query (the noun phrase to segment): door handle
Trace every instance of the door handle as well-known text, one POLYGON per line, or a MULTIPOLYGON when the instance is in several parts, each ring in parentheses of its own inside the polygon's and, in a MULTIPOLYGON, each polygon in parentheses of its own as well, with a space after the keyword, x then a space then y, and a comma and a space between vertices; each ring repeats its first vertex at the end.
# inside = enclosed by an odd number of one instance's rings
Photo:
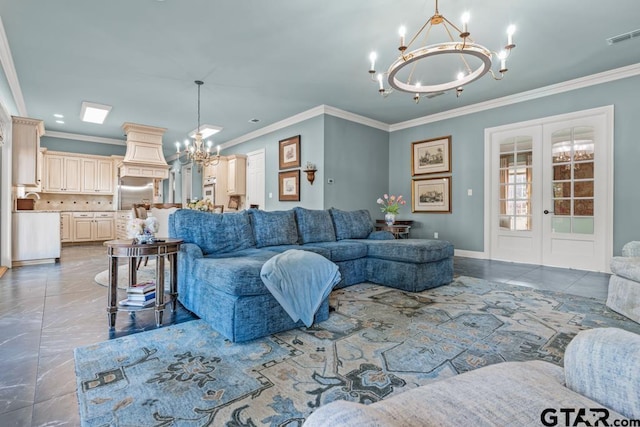
POLYGON ((543 212, 546 216, 548 214, 552 214, 555 213, 545 209, 543 212))

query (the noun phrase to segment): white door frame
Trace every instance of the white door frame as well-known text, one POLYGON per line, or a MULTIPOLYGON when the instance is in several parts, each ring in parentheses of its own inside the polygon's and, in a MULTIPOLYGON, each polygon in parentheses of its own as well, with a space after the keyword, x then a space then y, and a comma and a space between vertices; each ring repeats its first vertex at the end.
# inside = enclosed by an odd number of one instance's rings
MULTIPOLYGON (((614 105, 601 107, 552 116, 485 129, 484 164, 485 171, 484 178, 484 192, 488 199, 492 197, 492 151, 491 136, 496 133, 513 129, 538 125, 542 125, 573 120, 587 116, 605 115, 605 127, 604 132, 606 147, 602 164, 607 166, 606 181, 606 206, 603 220, 606 225, 604 242, 605 250, 605 272, 610 273, 609 265, 613 252, 613 202, 614 184, 613 179, 614 171, 613 167, 614 139, 614 105)), ((484 207, 484 256, 492 260, 491 247, 492 224, 491 211, 492 200, 485 200, 484 207)))
MULTIPOLYGON (((265 193, 266 189, 266 173, 265 169, 266 165, 266 152, 265 148, 246 153, 247 159, 248 164, 246 169, 247 179, 246 181, 247 185, 247 195, 250 196, 248 193, 249 187, 249 173, 251 168, 254 168, 255 164, 252 163, 251 159, 257 155, 262 154, 262 188, 257 189, 261 196, 262 197, 260 205, 260 209, 266 209, 266 197, 265 193)), ((251 200, 247 203, 247 207, 251 204, 255 204, 256 200, 251 200)))
POLYGON ((12 122, 11 117, 0 101, 0 121, 4 124, 3 128, 4 132, 4 143, 0 148, 2 152, 1 159, 0 180, 0 266, 12 267, 12 210, 13 206, 12 193, 12 122))

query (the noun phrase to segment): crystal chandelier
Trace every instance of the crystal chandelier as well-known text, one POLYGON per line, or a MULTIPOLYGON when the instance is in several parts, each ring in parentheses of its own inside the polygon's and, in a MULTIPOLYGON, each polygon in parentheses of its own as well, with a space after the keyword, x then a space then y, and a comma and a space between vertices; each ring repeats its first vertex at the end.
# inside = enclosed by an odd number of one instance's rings
POLYGON ((179 141, 175 143, 179 158, 185 155, 185 161, 180 161, 181 164, 186 165, 184 164, 194 163, 198 165, 199 169, 211 165, 217 165, 220 161, 220 147, 218 144, 216 155, 211 154, 212 142, 209 140, 204 143, 201 131, 200 118, 200 88, 205 82, 196 79, 195 83, 198 88, 197 115, 197 127, 194 136, 195 140, 192 144, 187 138, 184 142, 184 149, 181 154, 181 145, 179 141))
POLYGON ((400 37, 399 56, 389 67, 385 73, 377 73, 375 69, 376 53, 372 52, 370 56, 371 65, 369 71, 372 80, 379 84, 379 93, 384 97, 397 90, 414 94, 414 100, 417 104, 422 96, 430 98, 452 89, 456 89, 456 95, 460 96, 463 90, 463 86, 476 80, 489 72, 495 80, 501 80, 507 71, 506 60, 515 45, 513 41, 515 26, 510 25, 507 30, 507 43, 500 53, 494 52, 483 46, 474 42, 470 35, 468 25, 470 16, 468 12, 464 13, 461 19, 462 30, 438 12, 438 0, 435 0, 435 12, 411 39, 405 44, 406 28, 401 26, 399 33, 400 37), (460 60, 458 72, 455 79, 436 84, 423 84, 419 81, 420 76, 433 76, 435 71, 427 69, 427 63, 434 64, 433 57, 440 55, 452 55, 460 60), (432 29, 440 26, 444 29, 448 37, 449 41, 428 45, 427 40, 432 29), (492 68, 494 58, 500 61, 499 71, 495 73, 492 68), (461 40, 454 40, 453 33, 458 33, 461 40), (422 45, 418 47, 420 34, 423 34, 422 45), (385 88, 385 76, 390 88, 385 88), (473 66, 469 63, 474 60, 473 66))

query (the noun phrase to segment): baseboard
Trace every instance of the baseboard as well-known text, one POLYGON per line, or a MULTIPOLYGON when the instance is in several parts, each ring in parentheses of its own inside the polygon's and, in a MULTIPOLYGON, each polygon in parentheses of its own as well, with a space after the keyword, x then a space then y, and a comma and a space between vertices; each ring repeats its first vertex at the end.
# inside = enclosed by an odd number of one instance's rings
POLYGON ((35 265, 44 264, 55 263, 60 260, 58 259, 60 258, 48 258, 44 259, 31 260, 17 261, 13 261, 12 263, 12 267, 35 265))
POLYGON ((473 251, 454 249, 454 256, 458 256, 463 257, 481 259, 489 259, 486 254, 485 252, 473 251))

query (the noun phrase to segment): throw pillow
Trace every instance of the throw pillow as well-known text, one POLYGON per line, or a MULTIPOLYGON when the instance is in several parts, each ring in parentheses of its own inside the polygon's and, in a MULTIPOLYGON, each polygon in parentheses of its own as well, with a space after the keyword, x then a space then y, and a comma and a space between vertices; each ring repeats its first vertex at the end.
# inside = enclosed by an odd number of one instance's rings
POLYGON ((298 243, 298 236, 294 211, 265 211, 254 209, 248 210, 251 218, 256 245, 259 248, 267 246, 286 245, 294 245, 298 243))
POLYGON ((302 244, 308 243, 336 241, 335 232, 329 211, 325 210, 313 210, 298 207, 294 208, 297 223, 299 239, 302 244))
POLYGON ((373 226, 369 210, 344 211, 334 208, 329 209, 331 216, 332 216, 337 240, 350 239, 366 239, 373 230, 373 226))
POLYGON ((205 255, 216 253, 227 253, 250 248, 256 246, 248 214, 244 211, 236 213, 230 213, 218 214, 188 209, 180 209, 169 216, 169 229, 170 237, 183 239, 185 243, 193 243, 199 246, 205 255))

